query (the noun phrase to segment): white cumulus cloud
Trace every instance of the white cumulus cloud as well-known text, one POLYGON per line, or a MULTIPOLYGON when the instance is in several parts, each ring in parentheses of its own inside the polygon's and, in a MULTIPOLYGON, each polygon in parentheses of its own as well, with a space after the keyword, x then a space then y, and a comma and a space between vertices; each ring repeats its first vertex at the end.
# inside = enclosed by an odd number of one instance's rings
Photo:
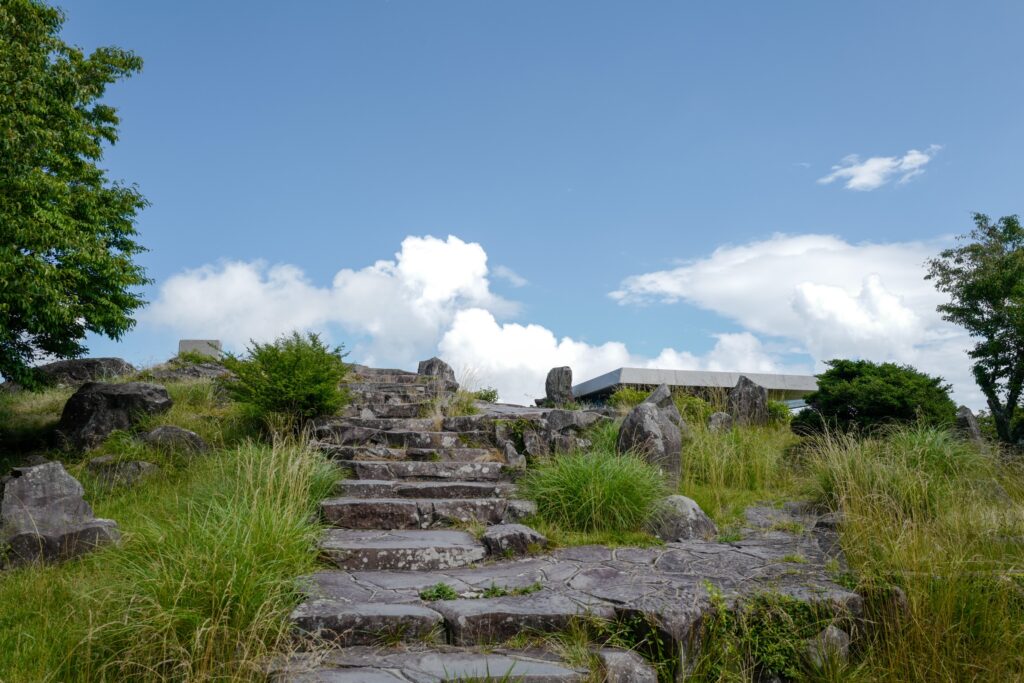
POLYGON ((831 173, 819 179, 818 183, 829 184, 837 180, 845 181, 845 189, 868 191, 876 189, 898 177, 898 183, 905 183, 915 177, 924 173, 924 167, 941 150, 941 145, 932 145, 922 152, 913 148, 900 157, 872 157, 861 161, 858 155, 850 155, 844 158, 841 163, 833 166, 831 173))
POLYGON ((964 351, 970 344, 965 332, 943 321, 934 309, 944 299, 925 278, 925 261, 944 246, 937 242, 870 243, 852 244, 832 235, 775 235, 769 239, 719 248, 710 255, 675 268, 627 277, 610 297, 624 304, 683 302, 718 313, 754 333, 793 341, 822 368, 821 361, 843 357, 909 363, 929 373, 941 375, 956 385, 958 398, 975 406, 981 405, 964 351))

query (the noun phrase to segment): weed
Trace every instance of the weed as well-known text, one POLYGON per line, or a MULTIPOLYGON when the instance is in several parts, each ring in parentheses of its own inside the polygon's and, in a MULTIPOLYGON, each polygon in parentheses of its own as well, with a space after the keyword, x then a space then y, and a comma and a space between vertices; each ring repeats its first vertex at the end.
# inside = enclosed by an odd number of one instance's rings
POLYGON ((454 600, 459 598, 459 595, 455 589, 446 583, 440 582, 420 592, 419 595, 420 599, 425 601, 454 600))

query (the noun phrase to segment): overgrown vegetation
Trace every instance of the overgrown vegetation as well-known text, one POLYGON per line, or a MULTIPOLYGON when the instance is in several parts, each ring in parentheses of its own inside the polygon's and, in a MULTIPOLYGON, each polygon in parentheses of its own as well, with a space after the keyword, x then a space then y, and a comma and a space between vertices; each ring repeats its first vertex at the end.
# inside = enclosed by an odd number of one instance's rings
POLYGON ((561 455, 540 462, 524 476, 520 483, 522 493, 537 503, 537 515, 549 524, 571 531, 584 532, 639 532, 651 515, 657 502, 665 495, 664 482, 661 473, 642 459, 631 455, 618 455, 612 450, 595 450, 561 455))
POLYGON ((98 516, 116 518, 125 536, 121 546, 107 548, 66 565, 9 571, 0 580, 0 671, 11 681, 177 680, 203 681, 216 680, 248 681, 256 677, 262 658, 289 645, 286 615, 297 602, 293 578, 314 568, 315 556, 310 550, 320 529, 310 521, 316 503, 332 490, 337 471, 321 457, 295 444, 260 445, 250 444, 195 460, 189 468, 128 490, 87 490, 98 516))
POLYGON ((328 348, 315 333, 302 334, 295 332, 267 344, 252 342, 244 359, 226 355, 223 364, 235 374, 234 378, 224 380, 223 384, 231 397, 242 404, 250 406, 262 416, 281 415, 301 421, 313 417, 332 414, 348 402, 347 392, 340 386, 348 371, 342 347, 328 348))
POLYGON ((879 364, 864 360, 833 360, 826 363, 830 368, 818 376, 818 389, 806 397, 808 407, 793 419, 793 428, 800 433, 819 432, 826 428, 847 431, 854 429, 866 431, 894 423, 921 423, 944 428, 954 422, 956 407, 949 395, 950 386, 940 378, 930 376, 909 366, 886 363, 879 364))

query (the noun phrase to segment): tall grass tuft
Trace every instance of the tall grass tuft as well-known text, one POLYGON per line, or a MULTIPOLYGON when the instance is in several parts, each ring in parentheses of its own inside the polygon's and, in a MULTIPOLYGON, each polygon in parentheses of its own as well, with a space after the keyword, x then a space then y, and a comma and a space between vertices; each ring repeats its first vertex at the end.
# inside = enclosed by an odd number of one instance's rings
POLYGON ((311 521, 317 502, 328 494, 336 478, 335 469, 320 456, 292 443, 269 445, 249 444, 193 462, 186 481, 164 481, 96 503, 97 515, 116 517, 125 535, 122 543, 65 566, 12 572, 0 581, 0 638, 0 669, 13 680, 93 681, 100 680, 191 681, 247 681, 260 678, 256 667, 268 654, 288 646, 286 614, 298 602, 294 578, 313 569, 318 526, 311 521), (6 624, 8 613, 17 625, 6 624))
POLYGON ((572 532, 638 531, 650 517, 657 503, 666 494, 663 474, 640 458, 629 454, 617 455, 614 451, 602 450, 559 455, 539 464, 528 472, 520 483, 520 490, 537 504, 538 515, 548 523, 572 532))

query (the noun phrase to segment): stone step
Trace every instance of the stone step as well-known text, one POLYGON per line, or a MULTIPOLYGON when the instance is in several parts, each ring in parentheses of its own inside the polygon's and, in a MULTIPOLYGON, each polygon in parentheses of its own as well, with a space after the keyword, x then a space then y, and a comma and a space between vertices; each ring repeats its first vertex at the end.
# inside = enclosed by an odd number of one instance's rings
POLYGON ((387 648, 360 646, 333 649, 323 653, 295 655, 271 672, 270 683, 406 683, 413 681, 420 683, 449 683, 469 681, 508 681, 518 683, 581 683, 590 679, 587 671, 570 666, 554 655, 536 650, 525 651, 507 650, 488 652, 442 646, 408 645, 402 648, 387 648))
POLYGON ((424 529, 448 526, 460 523, 471 523, 496 524, 513 522, 534 512, 534 505, 529 501, 503 498, 465 499, 386 498, 370 499, 347 497, 338 497, 322 501, 320 507, 323 520, 333 526, 352 529, 424 529))
POLYGON ((463 481, 458 480, 438 481, 384 480, 361 479, 339 481, 337 488, 338 495, 354 498, 447 498, 451 499, 464 498, 507 498, 515 493, 514 485, 506 483, 463 481))
POLYGON ((511 478, 503 469, 503 464, 496 462, 421 461, 399 461, 391 462, 352 460, 337 460, 335 464, 351 473, 356 479, 389 479, 450 480, 495 482, 511 478))
POLYGON ((433 418, 380 418, 345 417, 341 418, 332 418, 317 424, 316 433, 324 433, 341 434, 354 428, 358 428, 376 431, 403 430, 436 431, 446 431, 441 427, 443 420, 433 418))
POLYGON ((473 564, 484 559, 486 555, 485 547, 472 535, 458 530, 398 530, 384 531, 370 530, 328 529, 319 545, 321 557, 342 569, 351 570, 392 570, 419 571, 454 568, 473 564))
POLYGON ((314 441, 309 444, 332 458, 343 461, 426 461, 472 463, 494 462, 501 465, 503 457, 496 449, 480 448, 395 448, 382 445, 361 445, 357 446, 347 445, 341 446, 321 441, 314 441))
POLYGON ((357 603, 327 599, 315 599, 301 603, 289 616, 297 635, 318 643, 327 642, 342 646, 363 645, 382 645, 398 641, 415 642, 442 642, 444 637, 443 619, 439 613, 421 604, 405 603, 357 603))
POLYGON ((390 383, 374 382, 370 383, 350 382, 346 386, 349 392, 355 395, 367 393, 383 393, 401 395, 431 396, 436 392, 434 387, 425 384, 411 383, 390 383))
POLYGON ((384 371, 372 373, 362 372, 350 373, 347 378, 347 383, 360 384, 382 383, 385 384, 417 384, 423 382, 426 378, 415 373, 407 373, 400 371, 392 371, 384 370, 384 371))
POLYGON ((379 431, 382 440, 392 447, 446 449, 464 447, 488 447, 493 444, 490 435, 485 432, 457 432, 401 430, 379 431))
POLYGON ((361 406, 356 415, 367 415, 382 418, 416 418, 429 413, 434 408, 431 401, 410 401, 408 402, 392 402, 361 406))

